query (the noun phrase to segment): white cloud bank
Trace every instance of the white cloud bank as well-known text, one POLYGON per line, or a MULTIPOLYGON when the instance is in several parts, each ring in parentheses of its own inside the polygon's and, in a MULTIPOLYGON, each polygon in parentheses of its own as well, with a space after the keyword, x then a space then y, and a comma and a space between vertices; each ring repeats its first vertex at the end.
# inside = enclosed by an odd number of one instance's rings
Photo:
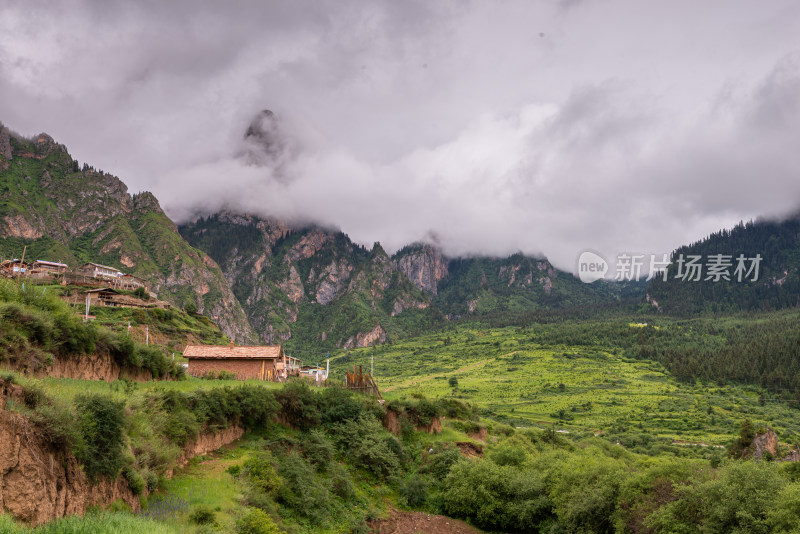
POLYGON ((588 247, 612 257, 619 252, 660 253, 752 216, 783 216, 800 205, 800 161, 795 154, 800 132, 800 10, 794 2, 547 2, 236 2, 120 3, 77 1, 59 4, 13 1, 0 7, 0 121, 27 134, 46 131, 68 146, 77 158, 119 175, 134 190, 151 189, 176 220, 230 206, 256 213, 337 225, 361 243, 381 241, 388 250, 434 234, 449 254, 543 252, 558 266, 571 270, 579 253, 588 247), (263 107, 275 111, 288 145, 270 160, 247 157, 243 134, 252 117, 263 107))

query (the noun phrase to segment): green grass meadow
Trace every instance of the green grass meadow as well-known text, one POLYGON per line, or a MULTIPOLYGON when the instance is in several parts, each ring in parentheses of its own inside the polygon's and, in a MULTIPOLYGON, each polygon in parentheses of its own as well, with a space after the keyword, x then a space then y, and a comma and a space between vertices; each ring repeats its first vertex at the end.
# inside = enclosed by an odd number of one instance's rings
MULTIPOLYGON (((514 328, 486 329, 465 327, 378 347, 352 350, 332 357, 332 378, 336 380, 355 365, 367 371, 374 356, 374 376, 387 399, 423 394, 430 397, 453 397, 473 402, 480 407, 484 416, 520 427, 553 425, 570 432, 604 433, 639 431, 655 436, 714 445, 724 445, 731 441, 744 418, 772 427, 783 441, 794 444, 800 437, 800 420, 793 401, 764 396, 759 387, 746 385, 726 385, 678 382, 660 363, 626 357, 623 348, 544 343, 536 340, 535 329, 514 328), (449 385, 452 377, 458 380, 456 388, 449 385)), ((628 324, 633 333, 639 327, 628 324)))

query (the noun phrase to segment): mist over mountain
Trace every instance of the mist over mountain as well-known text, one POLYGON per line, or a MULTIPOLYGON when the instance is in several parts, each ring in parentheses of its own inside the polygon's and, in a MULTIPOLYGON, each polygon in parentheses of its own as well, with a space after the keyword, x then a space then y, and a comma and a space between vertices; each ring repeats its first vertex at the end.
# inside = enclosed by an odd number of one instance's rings
POLYGON ((250 4, 241 9, 174 1, 164 5, 112 3, 101 8, 88 0, 36 9, 32 3, 13 0, 0 7, 0 112, 7 123, 29 136, 43 129, 69 146, 77 158, 125 177, 133 190, 153 190, 172 219, 181 222, 228 208, 261 216, 314 222, 341 229, 362 246, 379 240, 389 253, 434 234, 448 256, 544 254, 558 267, 572 272, 579 252, 590 248, 613 258, 618 252, 659 254, 756 216, 779 216, 795 209, 800 193, 797 158, 792 156, 800 128, 800 74, 796 36, 800 32, 798 6, 790 2, 647 6, 628 0, 594 2, 416 3, 377 2, 250 4), (262 109, 273 111, 272 152, 264 155, 243 134, 262 109))

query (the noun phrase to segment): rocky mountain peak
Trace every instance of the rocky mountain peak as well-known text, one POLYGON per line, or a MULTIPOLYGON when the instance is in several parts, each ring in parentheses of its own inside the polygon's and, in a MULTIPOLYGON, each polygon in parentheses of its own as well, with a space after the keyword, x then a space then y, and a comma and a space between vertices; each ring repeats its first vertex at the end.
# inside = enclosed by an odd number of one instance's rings
POLYGON ((41 133, 32 140, 36 149, 36 153, 41 156, 47 156, 57 152, 60 152, 66 154, 67 150, 65 146, 57 143, 52 137, 45 133, 41 133))
POLYGON ((399 251, 393 258, 394 267, 405 274, 413 284, 423 291, 433 296, 437 295, 439 282, 448 276, 448 262, 439 248, 429 244, 414 244, 399 251))
POLYGON ((134 209, 141 211, 154 211, 159 213, 163 212, 156 197, 150 191, 144 191, 133 195, 132 200, 134 209))
POLYGON ((372 258, 385 258, 388 260, 389 257, 380 243, 380 242, 375 241, 371 250, 371 254, 372 258))
POLYGON ((242 156, 251 164, 262 165, 271 167, 277 171, 281 168, 290 151, 290 141, 283 131, 278 117, 271 111, 264 109, 250 123, 244 135, 244 148, 242 156))

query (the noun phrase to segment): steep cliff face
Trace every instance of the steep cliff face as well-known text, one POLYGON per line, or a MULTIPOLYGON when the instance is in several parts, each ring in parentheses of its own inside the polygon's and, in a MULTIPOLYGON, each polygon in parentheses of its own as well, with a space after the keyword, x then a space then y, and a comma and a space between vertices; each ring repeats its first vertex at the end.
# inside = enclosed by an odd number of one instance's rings
POLYGON ((241 341, 252 340, 254 336, 246 317, 217 264, 204 253, 189 246, 181 237, 175 225, 163 212, 157 200, 151 193, 129 194, 126 185, 116 177, 74 161, 64 147, 44 133, 30 140, 13 136, 4 128, 0 128, 0 153, 6 166, 0 166, 0 251, 6 257, 21 255, 22 247, 27 245, 29 258, 67 262, 72 268, 89 261, 113 266, 146 279, 161 298, 180 306, 193 302, 199 310, 215 319, 225 333, 241 341))
POLYGON ((393 262, 378 244, 370 251, 353 243, 342 233, 318 227, 292 227, 273 219, 224 212, 181 226, 180 232, 192 245, 205 251, 222 265, 235 294, 246 310, 250 321, 262 340, 268 343, 287 342, 291 348, 362 346, 383 342, 390 336, 402 332, 401 315, 408 309, 423 310, 429 306, 430 299, 393 266, 393 262))
POLYGON ((437 295, 439 282, 449 275, 448 262, 439 248, 426 244, 419 244, 406 247, 398 252, 393 259, 393 264, 396 269, 405 274, 412 283, 426 293, 433 296, 437 295))

